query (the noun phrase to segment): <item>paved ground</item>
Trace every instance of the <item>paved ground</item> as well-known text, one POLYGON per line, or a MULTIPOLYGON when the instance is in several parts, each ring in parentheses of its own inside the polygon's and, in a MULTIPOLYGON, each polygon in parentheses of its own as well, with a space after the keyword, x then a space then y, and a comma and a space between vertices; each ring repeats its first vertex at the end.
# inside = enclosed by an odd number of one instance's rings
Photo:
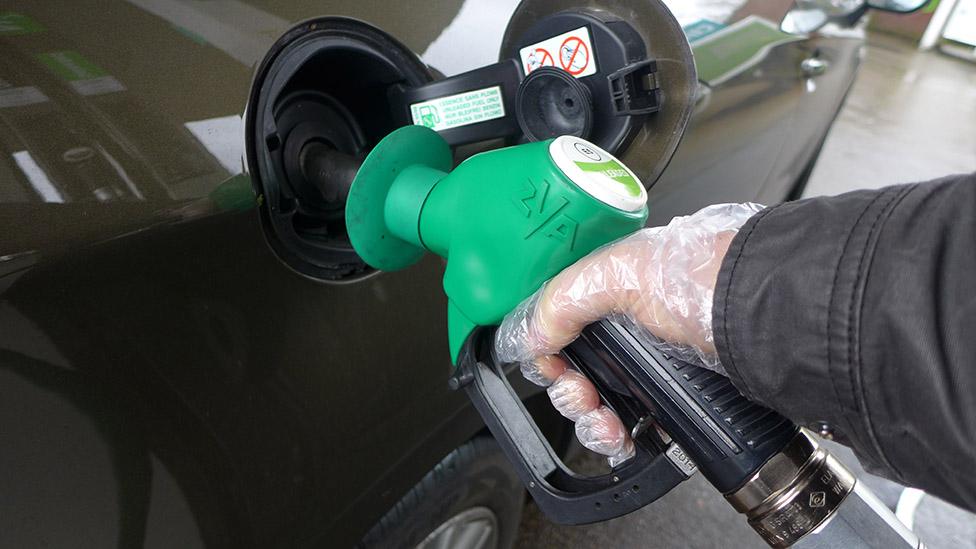
MULTIPOLYGON (((740 517, 700 475, 695 475, 660 500, 630 515, 603 523, 584 526, 557 526, 549 522, 532 502, 527 505, 516 546, 521 549, 626 548, 685 548, 708 549, 717 548, 760 549, 766 547, 740 517)), ((914 529, 929 549, 976 549, 976 516, 929 496, 924 496, 914 513, 914 529)), ((856 473, 886 505, 895 510, 904 490, 901 486, 863 471, 849 449, 828 442, 831 451, 856 473)), ((591 453, 581 451, 569 464, 575 470, 593 475, 602 465, 602 460, 591 453)))
POLYGON ((976 64, 936 53, 918 53, 904 41, 880 35, 872 35, 869 40, 868 54, 845 106, 833 127, 809 183, 805 196, 832 195, 859 188, 876 188, 892 184, 926 180, 953 173, 976 171, 976 64))
MULTIPOLYGON (((835 125, 808 186, 807 196, 836 194, 857 188, 869 188, 933 178, 953 172, 976 171, 976 65, 935 54, 919 54, 899 41, 873 35, 864 67, 845 107, 835 125)), ((580 527, 555 526, 548 522, 532 503, 528 504, 517 545, 521 548, 632 548, 736 548, 765 547, 742 520, 698 474, 658 502, 628 516, 605 523, 580 527)), ((976 517, 926 495, 913 513, 915 529, 930 549, 976 549, 976 517)), ((902 487, 859 470, 859 478, 868 483, 888 506, 895 509, 903 492, 902 487)), ((602 467, 601 461, 591 454, 582 454, 570 463, 579 471, 602 467)), ((848 466, 856 466, 856 460, 846 448, 836 447, 836 452, 848 466)))

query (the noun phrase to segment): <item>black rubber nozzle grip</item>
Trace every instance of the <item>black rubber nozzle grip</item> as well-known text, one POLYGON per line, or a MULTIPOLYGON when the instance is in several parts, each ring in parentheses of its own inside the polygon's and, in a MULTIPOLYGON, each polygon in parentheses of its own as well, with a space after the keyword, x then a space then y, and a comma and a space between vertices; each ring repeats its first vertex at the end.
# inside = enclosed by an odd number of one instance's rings
POLYGON ((754 475, 763 464, 780 451, 793 437, 799 429, 791 421, 771 410, 745 399, 726 377, 667 355, 653 346, 649 335, 632 333, 618 323, 605 320, 585 328, 580 338, 566 349, 566 356, 601 387, 607 384, 599 378, 613 375, 617 384, 624 384, 631 395, 644 404, 662 428, 682 447, 712 484, 723 493, 734 491, 754 475))

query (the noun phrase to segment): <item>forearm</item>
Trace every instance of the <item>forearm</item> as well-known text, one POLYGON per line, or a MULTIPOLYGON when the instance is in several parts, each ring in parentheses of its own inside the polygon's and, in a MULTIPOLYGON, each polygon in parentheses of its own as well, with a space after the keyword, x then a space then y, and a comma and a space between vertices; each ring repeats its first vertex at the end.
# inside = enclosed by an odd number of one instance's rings
POLYGON ((976 478, 971 474, 976 455, 972 442, 976 432, 976 243, 976 176, 962 176, 934 182, 795 202, 767 209, 753 217, 738 233, 722 263, 714 297, 713 316, 714 341, 722 364, 742 392, 805 425, 827 424, 851 444, 869 466, 903 482, 919 486, 960 505, 976 509, 976 478))

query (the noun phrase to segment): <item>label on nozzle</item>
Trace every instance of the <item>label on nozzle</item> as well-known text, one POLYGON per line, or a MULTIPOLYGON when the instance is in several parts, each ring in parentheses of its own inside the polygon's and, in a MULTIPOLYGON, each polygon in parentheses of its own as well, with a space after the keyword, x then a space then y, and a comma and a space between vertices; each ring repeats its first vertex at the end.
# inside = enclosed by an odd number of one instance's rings
POLYGON ((560 136, 550 144, 549 151, 551 158, 565 175, 589 195, 615 208, 626 211, 637 211, 644 207, 647 201, 647 194, 638 177, 628 168, 611 154, 583 139, 571 136, 560 136))

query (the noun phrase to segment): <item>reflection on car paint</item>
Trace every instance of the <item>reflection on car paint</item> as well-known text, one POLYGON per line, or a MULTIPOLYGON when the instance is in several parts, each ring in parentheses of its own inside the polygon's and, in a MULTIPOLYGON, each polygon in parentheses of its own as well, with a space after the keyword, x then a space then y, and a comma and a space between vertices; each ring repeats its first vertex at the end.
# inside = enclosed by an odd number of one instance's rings
POLYGON ((23 150, 12 153, 12 157, 31 185, 44 202, 59 203, 65 203, 65 197, 57 187, 55 187, 46 174, 37 163, 31 155, 29 151, 23 150))
POLYGON ((512 14, 520 0, 466 0, 452 20, 420 56, 423 61, 446 76, 454 75, 498 62, 498 54, 505 29, 512 14), (476 48, 459 48, 458 44, 477 44, 476 48))
POLYGON ((720 23, 729 23, 734 14, 748 4, 750 0, 665 0, 665 3, 675 16, 679 23, 684 27, 703 19, 714 21, 720 23))
POLYGON ((239 114, 230 115, 183 123, 185 127, 224 168, 230 174, 235 175, 242 172, 243 138, 242 118, 239 114))
POLYGON ((802 40, 802 37, 782 32, 777 25, 765 19, 754 16, 748 16, 728 26, 716 30, 694 42, 693 47, 699 78, 711 86, 716 86, 759 64, 772 48, 780 44, 802 40))
MULTIPOLYGON (((315 285, 283 267, 262 238, 251 181, 239 168, 238 110, 243 108, 253 63, 291 22, 327 12, 363 18, 390 32, 445 73, 497 58, 498 46, 465 38, 477 30, 503 28, 504 10, 474 22, 460 12, 485 2, 388 2, 384 0, 289 1, 79 0, 63 3, 36 0, 17 3, 17 18, 0 12, 0 386, 6 387, 2 430, 5 463, 25 464, 18 478, 6 480, 2 535, 3 545, 22 546, 41 539, 68 546, 87 535, 93 546, 136 545, 142 528, 147 545, 280 546, 319 541, 322 546, 348 546, 434 463, 480 428, 461 395, 447 393, 444 382, 451 365, 429 358, 445 355, 440 261, 427 260, 403 275, 384 274, 350 286, 315 285), (85 96, 36 56, 53 52, 77 52, 104 72, 83 81, 110 76, 126 89, 85 96), (395 464, 376 444, 398 449, 395 464)), ((791 115, 793 58, 774 55, 760 63, 767 76, 753 79, 748 71, 716 88, 653 198, 658 217, 683 212, 709 201, 752 199, 762 181, 749 178, 767 167, 786 135, 775 125, 791 115)), ((762 2, 672 0, 669 6, 689 23, 704 19, 725 25, 762 2)))
POLYGON ((220 2, 190 2, 178 0, 126 0, 131 4, 171 24, 193 40, 202 40, 207 44, 218 49, 240 63, 249 67, 261 60, 267 50, 278 36, 289 28, 289 21, 266 11, 237 0, 224 0, 220 2))

